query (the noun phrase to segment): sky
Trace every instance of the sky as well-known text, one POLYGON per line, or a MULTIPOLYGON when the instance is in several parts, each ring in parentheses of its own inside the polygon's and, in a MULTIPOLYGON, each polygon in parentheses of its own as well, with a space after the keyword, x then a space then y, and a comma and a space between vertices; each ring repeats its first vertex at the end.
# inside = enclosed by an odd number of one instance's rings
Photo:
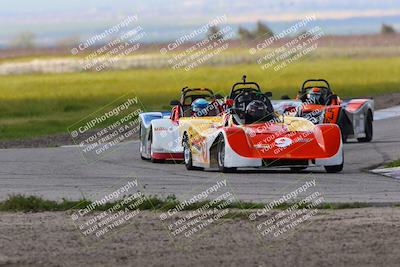
POLYGON ((227 14, 229 24, 242 25, 253 23, 259 20, 270 23, 272 27, 282 27, 283 23, 297 20, 303 18, 307 15, 315 14, 319 20, 331 21, 330 28, 335 31, 332 21, 339 21, 348 20, 354 24, 347 27, 337 27, 335 34, 366 33, 375 31, 379 25, 375 28, 364 24, 371 18, 371 23, 377 21, 385 22, 386 18, 396 27, 400 26, 396 18, 400 18, 400 0, 279 0, 230 0, 129 0, 34 0, 0 0, 0 43, 5 44, 21 32, 27 31, 32 32, 44 43, 49 42, 72 35, 87 36, 117 22, 128 15, 138 15, 140 24, 149 29, 150 37, 164 40, 173 37, 188 28, 205 23, 211 18, 227 14), (354 17, 361 20, 355 21, 354 17))

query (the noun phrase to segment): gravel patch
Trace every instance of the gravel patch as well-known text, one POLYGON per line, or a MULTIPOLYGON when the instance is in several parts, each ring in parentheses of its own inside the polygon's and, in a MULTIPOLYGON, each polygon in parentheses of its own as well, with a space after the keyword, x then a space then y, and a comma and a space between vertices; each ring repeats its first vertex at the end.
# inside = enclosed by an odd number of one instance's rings
POLYGON ((256 232, 254 223, 245 218, 222 219, 222 223, 205 232, 202 236, 183 248, 177 246, 159 219, 158 213, 148 211, 140 213, 128 226, 108 239, 87 247, 65 212, 25 213, 0 213, 0 266, 397 266, 400 261, 398 250, 400 243, 400 208, 365 208, 363 209, 335 210, 321 210, 306 223, 295 229, 288 239, 266 243, 256 232))

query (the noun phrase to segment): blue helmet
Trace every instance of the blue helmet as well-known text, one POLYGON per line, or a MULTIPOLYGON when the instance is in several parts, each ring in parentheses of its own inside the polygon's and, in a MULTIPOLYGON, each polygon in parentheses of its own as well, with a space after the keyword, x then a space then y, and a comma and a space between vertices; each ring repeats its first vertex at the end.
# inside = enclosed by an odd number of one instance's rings
POLYGON ((209 103, 206 99, 202 98, 199 98, 192 102, 191 107, 193 112, 197 113, 206 108, 209 104, 209 103))

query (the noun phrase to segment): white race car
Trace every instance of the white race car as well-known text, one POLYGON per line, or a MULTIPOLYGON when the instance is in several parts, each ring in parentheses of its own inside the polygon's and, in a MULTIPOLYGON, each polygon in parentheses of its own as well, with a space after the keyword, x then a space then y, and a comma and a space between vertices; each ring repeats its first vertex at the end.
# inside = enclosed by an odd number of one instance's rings
POLYGON ((194 116, 192 109, 192 103, 198 99, 205 99, 210 103, 206 115, 212 117, 219 115, 224 110, 219 100, 222 96, 214 94, 212 90, 205 88, 190 88, 186 87, 182 89, 180 100, 174 100, 170 103, 173 107, 171 112, 147 112, 139 114, 140 120, 140 152, 141 158, 145 160, 148 159, 156 163, 160 163, 166 160, 183 160, 183 152, 182 141, 179 132, 179 123, 182 118, 189 118, 194 116))

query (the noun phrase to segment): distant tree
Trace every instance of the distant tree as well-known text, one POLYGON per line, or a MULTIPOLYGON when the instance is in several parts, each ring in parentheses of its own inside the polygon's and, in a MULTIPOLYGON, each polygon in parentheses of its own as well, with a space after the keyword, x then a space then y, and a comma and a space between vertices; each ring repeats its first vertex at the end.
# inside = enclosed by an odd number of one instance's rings
POLYGON ((219 26, 211 26, 208 30, 207 36, 209 39, 214 38, 214 40, 219 40, 223 38, 224 37, 223 33, 221 33, 219 28, 217 27, 219 26))
POLYGON ((253 39, 255 37, 253 33, 246 29, 242 27, 239 27, 238 30, 238 34, 240 38, 240 39, 245 40, 253 39))
POLYGON ((22 32, 13 39, 10 44, 11 47, 22 48, 31 48, 35 47, 35 36, 33 33, 29 32, 22 32))
POLYGON ((270 37, 274 36, 274 34, 272 30, 265 24, 260 21, 258 21, 257 24, 257 26, 255 34, 258 37, 270 37))
POLYGON ((382 24, 381 29, 381 33, 384 34, 391 34, 396 33, 395 29, 391 26, 386 24, 382 24))
POLYGON ((274 32, 265 24, 260 21, 258 21, 256 27, 256 29, 252 31, 250 31, 242 27, 239 27, 238 32, 240 39, 249 40, 249 39, 253 39, 259 37, 267 38, 270 37, 274 36, 274 32))

